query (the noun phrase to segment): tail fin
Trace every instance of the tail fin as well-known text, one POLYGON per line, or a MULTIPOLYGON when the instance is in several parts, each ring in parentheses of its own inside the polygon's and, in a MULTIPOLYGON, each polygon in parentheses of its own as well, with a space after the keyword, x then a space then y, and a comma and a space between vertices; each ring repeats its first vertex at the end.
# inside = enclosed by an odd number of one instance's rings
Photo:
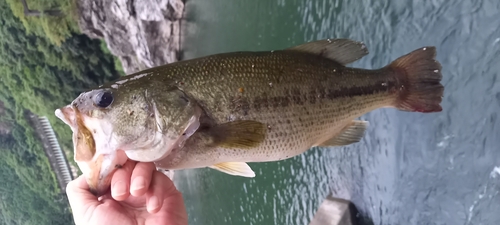
POLYGON ((414 51, 397 59, 386 67, 393 72, 399 82, 398 96, 395 105, 399 110, 415 112, 424 112, 422 113, 438 112, 442 111, 441 103, 444 90, 444 86, 440 83, 442 78, 441 69, 441 64, 435 60, 436 52, 436 47, 424 47, 414 51))

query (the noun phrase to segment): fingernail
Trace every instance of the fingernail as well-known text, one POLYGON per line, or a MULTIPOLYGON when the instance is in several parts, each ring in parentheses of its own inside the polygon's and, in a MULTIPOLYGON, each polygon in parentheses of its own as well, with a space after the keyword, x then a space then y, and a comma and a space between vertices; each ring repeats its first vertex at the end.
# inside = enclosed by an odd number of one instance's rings
POLYGON ((135 178, 132 183, 131 188, 132 191, 136 191, 141 189, 145 187, 145 181, 144 177, 140 176, 136 178, 135 178))
POLYGON ((115 196, 121 196, 125 194, 127 190, 126 191, 126 187, 125 183, 120 181, 121 182, 117 182, 113 185, 112 194, 115 196))
POLYGON ((147 207, 148 211, 151 212, 155 210, 159 207, 159 201, 157 197, 156 196, 152 196, 149 200, 147 207))

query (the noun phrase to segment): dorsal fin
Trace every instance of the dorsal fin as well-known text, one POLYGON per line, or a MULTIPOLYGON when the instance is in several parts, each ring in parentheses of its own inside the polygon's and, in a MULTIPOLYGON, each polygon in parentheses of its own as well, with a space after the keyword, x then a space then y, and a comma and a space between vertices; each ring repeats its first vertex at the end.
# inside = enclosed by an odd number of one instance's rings
POLYGON ((304 44, 289 48, 286 50, 291 50, 305 52, 322 56, 337 62, 343 65, 346 65, 356 61, 369 53, 364 43, 355 41, 348 39, 323 39, 325 40, 320 40, 306 43, 304 44))

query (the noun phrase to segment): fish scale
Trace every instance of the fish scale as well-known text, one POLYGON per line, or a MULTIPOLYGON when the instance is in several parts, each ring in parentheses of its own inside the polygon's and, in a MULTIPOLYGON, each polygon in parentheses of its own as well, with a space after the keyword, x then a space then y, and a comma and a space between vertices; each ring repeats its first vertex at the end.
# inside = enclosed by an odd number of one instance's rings
POLYGON ((345 39, 327 39, 307 43, 280 51, 223 53, 174 63, 149 69, 129 75, 81 94, 69 105, 56 110, 56 115, 73 129, 75 159, 86 175, 90 189, 97 194, 104 192, 109 185, 111 174, 128 159, 144 162, 154 162, 159 169, 186 169, 208 167, 233 175, 252 177, 256 175, 246 163, 283 160, 298 155, 315 146, 344 146, 360 141, 369 123, 354 119, 377 108, 393 107, 403 111, 427 113, 442 111, 440 104, 444 88, 441 84, 441 64, 435 60, 436 50, 433 46, 421 48, 400 57, 384 67, 372 70, 354 68, 345 66, 369 54, 363 43, 345 39))
MULTIPOLYGON (((381 83, 390 78, 380 70, 371 71, 350 69, 330 60, 309 54, 275 51, 273 52, 255 53, 225 54, 203 60, 195 66, 203 69, 204 73, 191 74, 192 78, 184 74, 178 77, 172 75, 172 79, 183 79, 183 84, 181 88, 201 105, 208 114, 219 124, 236 120, 252 120, 264 123, 268 129, 264 142, 256 148, 244 149, 209 148, 198 145, 195 137, 186 143, 183 152, 189 152, 186 158, 198 156, 200 168, 229 160, 250 162, 282 160, 300 154, 315 144, 331 137, 355 118, 373 109, 390 105, 394 100, 394 93, 390 93, 391 86, 382 86, 381 83), (334 93, 346 87, 364 87, 366 92, 356 95, 342 92, 338 95, 328 97, 328 93, 334 93), (248 106, 248 110, 234 110, 239 104, 248 106), (239 96, 242 103, 235 103, 233 99, 239 96), (244 88, 244 93, 238 93, 238 88, 244 88), (209 93, 216 93, 215 98, 209 93), (373 86, 380 85, 378 89, 373 86)), ((186 166, 181 164, 175 166, 162 163, 157 164, 169 168, 186 166)))

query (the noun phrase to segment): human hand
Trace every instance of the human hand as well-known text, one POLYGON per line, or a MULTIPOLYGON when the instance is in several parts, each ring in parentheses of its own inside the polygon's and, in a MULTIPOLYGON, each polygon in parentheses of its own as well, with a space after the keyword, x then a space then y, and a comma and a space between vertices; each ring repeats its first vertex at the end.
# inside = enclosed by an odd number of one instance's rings
POLYGON ((111 183, 111 193, 108 193, 98 198, 89 191, 89 187, 83 175, 68 183, 66 190, 76 225, 99 224, 112 225, 116 224, 125 225, 155 225, 159 224, 172 225, 188 225, 187 215, 182 195, 176 188, 171 180, 166 176, 160 172, 156 171, 154 163, 135 162, 130 160, 125 163, 123 167, 117 170, 113 175, 111 183))

